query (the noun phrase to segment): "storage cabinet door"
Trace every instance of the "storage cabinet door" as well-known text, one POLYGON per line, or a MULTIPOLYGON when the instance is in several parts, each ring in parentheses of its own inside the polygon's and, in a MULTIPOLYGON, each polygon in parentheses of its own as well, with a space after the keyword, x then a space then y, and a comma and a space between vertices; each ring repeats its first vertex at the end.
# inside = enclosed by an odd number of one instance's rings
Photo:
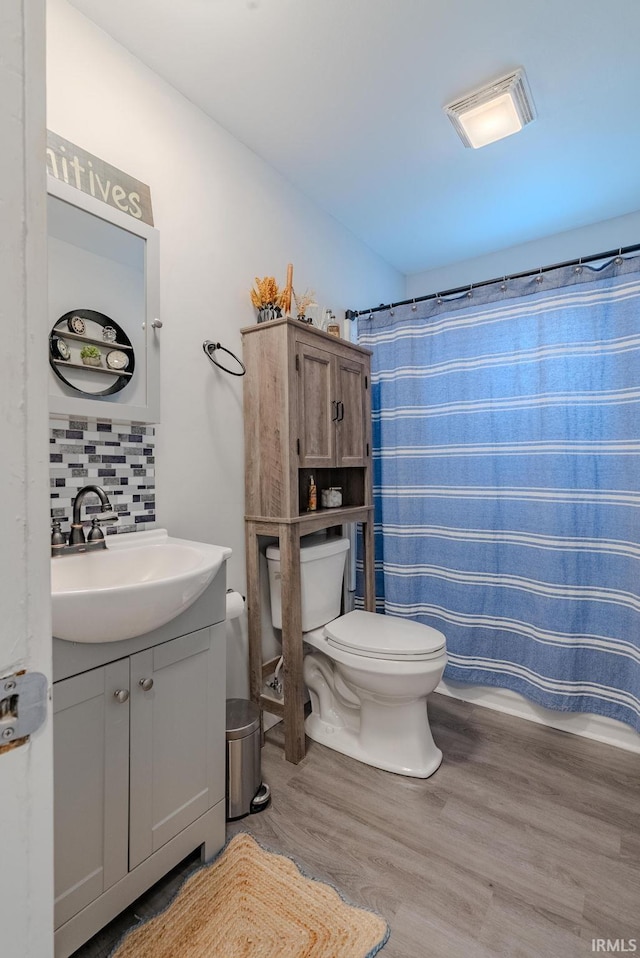
POLYGON ((326 468, 335 465, 335 420, 337 413, 334 392, 334 358, 330 352, 299 341, 297 345, 297 360, 299 384, 298 393, 298 437, 300 445, 299 467, 304 468, 326 468))
POLYGON ((336 396, 339 401, 338 418, 336 426, 337 453, 335 462, 339 466, 364 466, 368 457, 366 445, 368 440, 368 394, 365 386, 366 364, 337 356, 336 363, 336 396))
POLYGON ((130 869, 134 868, 225 796, 225 688, 226 680, 224 627, 218 626, 199 631, 136 654, 131 659, 131 794, 130 821, 130 869))
POLYGON ((54 828, 55 850, 55 928, 59 927, 126 874, 128 865, 129 737, 129 704, 115 698, 115 691, 129 691, 129 659, 123 659, 57 683, 53 686, 54 732, 54 828))

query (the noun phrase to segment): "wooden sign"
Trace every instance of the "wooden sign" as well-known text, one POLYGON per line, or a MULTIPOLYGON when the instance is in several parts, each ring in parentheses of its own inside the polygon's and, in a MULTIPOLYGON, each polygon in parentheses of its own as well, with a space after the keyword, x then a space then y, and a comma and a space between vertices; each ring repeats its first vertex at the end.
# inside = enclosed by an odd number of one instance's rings
POLYGON ((47 131, 47 170, 52 176, 141 221, 153 226, 153 217, 149 187, 51 131, 47 131))

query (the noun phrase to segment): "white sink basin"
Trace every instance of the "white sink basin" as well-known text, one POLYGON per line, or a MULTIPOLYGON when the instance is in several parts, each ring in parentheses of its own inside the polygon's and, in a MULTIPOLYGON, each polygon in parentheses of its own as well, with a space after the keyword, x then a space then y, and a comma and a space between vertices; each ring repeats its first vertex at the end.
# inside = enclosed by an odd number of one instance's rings
POLYGON ((231 553, 231 548, 169 537, 165 529, 146 532, 109 536, 106 550, 54 558, 51 562, 53 635, 61 639, 84 643, 103 643, 119 641, 141 635, 169 622, 190 606, 204 591, 231 553))

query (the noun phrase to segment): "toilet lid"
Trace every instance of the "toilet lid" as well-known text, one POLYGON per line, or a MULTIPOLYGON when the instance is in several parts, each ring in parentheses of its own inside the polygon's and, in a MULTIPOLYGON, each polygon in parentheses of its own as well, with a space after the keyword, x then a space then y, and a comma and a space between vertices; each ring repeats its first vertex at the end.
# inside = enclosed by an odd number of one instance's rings
POLYGON ((325 625, 325 633, 329 645, 352 653, 375 658, 401 660, 415 660, 435 657, 444 651, 446 643, 445 636, 434 628, 406 619, 363 611, 353 611, 325 625))

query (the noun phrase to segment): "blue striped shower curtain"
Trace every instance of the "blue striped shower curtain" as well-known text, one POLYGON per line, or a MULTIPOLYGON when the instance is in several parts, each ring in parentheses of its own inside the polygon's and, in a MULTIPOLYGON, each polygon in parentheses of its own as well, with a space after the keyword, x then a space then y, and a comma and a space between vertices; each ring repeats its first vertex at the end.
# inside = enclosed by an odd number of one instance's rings
POLYGON ((376 585, 379 611, 429 624, 446 633, 449 657, 445 678, 510 689, 549 709, 601 714, 640 728, 640 286, 639 259, 619 259, 596 268, 570 268, 490 286, 442 303, 433 300, 359 318, 359 343, 373 350, 374 494, 376 513, 376 585))

